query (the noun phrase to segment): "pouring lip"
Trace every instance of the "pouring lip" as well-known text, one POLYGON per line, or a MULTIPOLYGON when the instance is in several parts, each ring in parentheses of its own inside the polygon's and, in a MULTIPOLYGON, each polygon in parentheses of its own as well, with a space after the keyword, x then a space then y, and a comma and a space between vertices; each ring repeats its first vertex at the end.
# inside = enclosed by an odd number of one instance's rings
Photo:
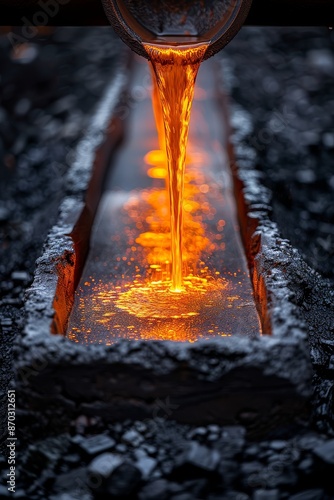
MULTIPOLYGON (((142 43, 153 43, 157 39, 147 30, 140 25, 141 32, 145 33, 145 41, 140 37, 125 20, 115 0, 102 0, 102 2, 106 15, 114 30, 122 40, 126 44, 136 53, 148 59, 148 55, 142 43)), ((240 0, 238 7, 225 27, 208 37, 210 41, 209 45, 203 58, 205 60, 213 56, 229 43, 239 31, 243 25, 249 13, 253 0, 240 0)))

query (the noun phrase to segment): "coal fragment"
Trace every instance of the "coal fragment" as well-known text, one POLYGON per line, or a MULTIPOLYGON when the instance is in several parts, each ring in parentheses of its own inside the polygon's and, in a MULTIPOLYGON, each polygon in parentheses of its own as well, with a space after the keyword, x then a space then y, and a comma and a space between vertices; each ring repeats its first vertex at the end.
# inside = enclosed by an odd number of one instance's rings
POLYGON ((324 350, 330 354, 334 354, 334 340, 322 338, 320 340, 321 345, 324 349, 324 350))
POLYGON ((69 455, 65 455, 63 458, 64 463, 69 465, 72 466, 78 464, 80 461, 80 456, 77 454, 67 454, 69 455))
POLYGON ((68 114, 71 109, 72 108, 73 108, 76 102, 76 98, 75 95, 69 94, 59 99, 53 104, 51 108, 51 112, 55 115, 57 115, 68 114))
POLYGON ((123 463, 113 472, 108 481, 107 490, 109 494, 112 498, 116 497, 126 497, 132 494, 137 488, 141 480, 141 474, 138 468, 132 464, 128 463, 123 463))
POLYGON ((23 116, 27 114, 31 107, 31 102, 29 99, 25 98, 22 98, 16 103, 15 108, 14 110, 17 116, 23 116))
POLYGON ((81 451, 90 456, 94 456, 111 449, 115 446, 115 441, 108 436, 104 434, 99 434, 101 435, 97 435, 87 438, 85 438, 79 435, 75 436, 72 441, 81 451))
POLYGON ((313 364, 318 366, 322 366, 323 364, 323 356, 320 350, 314 347, 313 346, 310 350, 311 359, 313 364))
POLYGON ((299 463, 298 468, 302 473, 306 474, 310 474, 311 471, 313 466, 313 461, 311 457, 307 457, 299 463))
MULTIPOLYGON (((276 476, 271 477, 268 481, 268 485, 270 485, 273 489, 276 488, 293 487, 297 482, 298 478, 293 468, 291 467, 286 467, 281 473, 276 476)), ((277 460, 276 462, 271 463, 271 467, 280 467, 281 460, 277 460)))
POLYGON ((190 439, 197 437, 201 437, 205 436, 208 432, 207 428, 203 427, 199 427, 194 429, 193 429, 188 433, 187 437, 190 439))
POLYGON ((289 500, 322 500, 325 496, 324 491, 321 489, 312 489, 310 490, 306 490, 297 494, 291 496, 289 500))
POLYGON ((262 490, 257 490, 255 491, 253 496, 253 500, 278 500, 280 499, 280 495, 279 490, 275 489, 269 490, 260 489, 262 490))
POLYGON ((16 490, 15 495, 14 494, 15 499, 21 500, 25 500, 27 499, 26 492, 22 489, 18 489, 20 490, 16 490))
POLYGON ((316 456, 323 462, 328 465, 333 466, 334 466, 334 439, 332 439, 316 447, 313 451, 316 456))
POLYGON ((223 458, 220 462, 219 465, 219 472, 223 480, 224 486, 226 487, 230 487, 236 480, 238 476, 239 471, 237 467, 235 467, 235 461, 223 458))
POLYGON ((120 453, 126 453, 127 449, 126 445, 124 444, 117 444, 115 448, 115 450, 116 450, 120 453))
POLYGON ((8 221, 10 217, 10 212, 6 207, 2 206, 0 206, 0 223, 3 223, 8 221))
POLYGON ((168 483, 165 479, 159 479, 149 483, 143 487, 139 495, 139 500, 168 500, 170 497, 168 483))
POLYGON ((188 448, 179 458, 173 470, 172 474, 178 476, 183 477, 183 479, 196 477, 196 474, 202 476, 211 475, 216 472, 220 459, 219 451, 210 449, 194 441, 190 443, 188 448))
POLYGON ((188 491, 193 495, 193 498, 200 498, 204 496, 204 492, 206 491, 209 484, 208 479, 204 478, 188 481, 183 482, 184 489, 188 491))
POLYGON ((135 430, 129 430, 123 435, 122 440, 127 444, 129 444, 135 447, 139 445, 140 445, 143 440, 143 437, 135 430))
POLYGON ((248 447, 247 447, 245 451, 245 455, 251 457, 257 457, 260 451, 260 449, 258 445, 252 445, 248 447))
POLYGON ((11 278, 13 281, 26 283, 27 282, 28 282, 30 278, 28 273, 23 271, 15 271, 11 274, 11 278))
POLYGON ((270 448, 273 450, 277 451, 281 451, 287 448, 287 442, 282 440, 275 440, 270 443, 270 448))
POLYGON ((45 467, 49 467, 54 461, 52 457, 49 453, 45 453, 45 450, 40 446, 30 445, 25 456, 24 457, 23 461, 25 469, 33 476, 39 476, 45 467))
POLYGON ((219 434, 221 429, 220 428, 218 425, 214 425, 212 424, 207 427, 207 428, 209 432, 215 434, 219 434))
POLYGON ((55 482, 52 490, 56 493, 68 493, 74 490, 80 491, 85 488, 87 475, 87 471, 86 467, 82 467, 71 470, 70 472, 66 473, 56 476, 55 482))
POLYGON ((144 479, 148 479, 153 471, 156 467, 157 465, 157 461, 153 458, 149 457, 146 455, 141 457, 137 460, 136 465, 141 472, 144 479))
POLYGON ((226 458, 231 458, 235 457, 239 453, 240 453, 244 446, 245 442, 245 435, 246 431, 243 426, 225 426, 223 429, 222 437, 219 441, 221 448, 222 455, 226 458))
MULTIPOLYGON (((303 184, 307 184, 315 182, 316 178, 315 173, 311 170, 303 170, 296 172, 296 177, 297 181, 303 184)), ((308 142, 313 140, 309 137, 306 138, 305 136, 306 141, 304 142, 307 144, 313 144, 313 142, 308 142)), ((317 140, 315 135, 315 143, 317 143, 317 140)))
POLYGON ((7 487, 3 485, 0 485, 0 498, 9 498, 13 496, 13 495, 10 491, 9 492, 7 487))
POLYGON ((332 371, 334 370, 334 356, 333 354, 330 358, 329 362, 328 369, 332 371))
POLYGON ((12 322, 13 323, 11 318, 2 317, 1 319, 0 317, 0 323, 2 327, 8 327, 12 326, 12 322))
POLYGON ((261 463, 257 461, 254 461, 250 462, 246 462, 241 464, 241 470, 244 476, 245 475, 246 476, 259 473, 262 469, 263 467, 261 463))
POLYGON ((88 467, 88 471, 90 475, 100 476, 104 478, 108 478, 116 468, 120 466, 123 460, 120 456, 110 453, 104 453, 94 458, 88 467))
POLYGON ((299 441, 299 446, 302 450, 309 451, 321 446, 325 443, 324 442, 322 438, 316 435, 312 434, 308 434, 308 435, 302 437, 299 441))

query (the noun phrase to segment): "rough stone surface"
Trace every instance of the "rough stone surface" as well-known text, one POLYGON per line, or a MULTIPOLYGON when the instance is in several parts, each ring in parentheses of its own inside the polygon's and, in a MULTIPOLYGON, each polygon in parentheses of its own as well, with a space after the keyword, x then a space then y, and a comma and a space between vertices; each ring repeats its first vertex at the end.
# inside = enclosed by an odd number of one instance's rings
POLYGON ((112 474, 109 480, 107 488, 108 493, 112 498, 127 497, 133 493, 136 490, 141 479, 141 473, 134 465, 125 463, 116 468, 112 474))
POLYGON ((279 490, 275 489, 277 490, 256 490, 253 496, 253 500, 279 500, 280 496, 279 490))
POLYGON ((199 445, 195 440, 187 445, 189 447, 179 459, 173 473, 183 477, 193 477, 200 476, 203 474, 209 474, 215 472, 218 466, 220 459, 219 453, 204 446, 199 445))
POLYGON ((314 449, 314 453, 324 464, 334 466, 334 439, 331 440, 326 442, 325 443, 318 446, 314 449))
POLYGON ((325 496, 324 490, 322 489, 313 489, 311 490, 306 490, 299 493, 290 497, 290 500, 322 500, 325 496))
POLYGON ((115 441, 108 436, 104 434, 98 435, 86 438, 79 436, 73 438, 72 442, 83 452, 90 456, 98 455, 103 452, 111 449, 116 445, 115 441))
POLYGON ((88 468, 88 472, 92 475, 97 476, 101 476, 104 478, 109 478, 112 473, 122 462, 122 458, 118 455, 110 453, 105 453, 96 457, 90 464, 88 468))
POLYGON ((168 482, 164 479, 160 479, 147 484, 141 491, 140 496, 140 500, 168 500, 169 496, 168 482))

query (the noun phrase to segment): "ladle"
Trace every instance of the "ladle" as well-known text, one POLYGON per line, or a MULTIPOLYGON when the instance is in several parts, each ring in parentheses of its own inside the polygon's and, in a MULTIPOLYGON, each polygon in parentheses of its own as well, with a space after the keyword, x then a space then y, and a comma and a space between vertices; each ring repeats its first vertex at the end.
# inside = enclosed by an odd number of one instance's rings
POLYGON ((121 39, 134 51, 146 58, 147 54, 143 47, 142 42, 153 42, 167 38, 169 43, 179 43, 191 41, 206 41, 211 43, 206 53, 205 60, 219 51, 233 38, 243 25, 251 6, 252 0, 102 0, 107 17, 121 39))

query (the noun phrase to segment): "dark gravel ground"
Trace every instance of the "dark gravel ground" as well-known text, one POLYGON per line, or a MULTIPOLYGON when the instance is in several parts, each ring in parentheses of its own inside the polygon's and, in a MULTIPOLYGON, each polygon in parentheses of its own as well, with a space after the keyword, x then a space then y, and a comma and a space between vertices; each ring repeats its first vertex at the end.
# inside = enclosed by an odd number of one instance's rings
MULTIPOLYGON (((65 193, 64 175, 72 161, 75 145, 84 132, 92 110, 99 99, 112 71, 120 41, 113 36, 111 28, 95 28, 91 29, 63 28, 55 31, 49 30, 34 39, 32 43, 13 48, 5 31, 0 38, 1 101, 0 106, 0 309, 0 338, 2 365, 0 373, 1 401, 1 412, 5 411, 6 388, 11 377, 11 347, 13 339, 24 321, 22 311, 24 292, 32 279, 36 259, 40 254, 48 230, 56 220, 59 203, 65 193)), ((1 436, 6 434, 2 427, 1 436)))
POLYGON ((300 253, 305 263, 303 272, 309 273, 309 281, 303 285, 303 294, 296 293, 295 301, 308 328, 312 360, 316 371, 315 384, 315 417, 320 428, 333 433, 334 401, 333 379, 334 375, 334 189, 334 100, 333 89, 334 67, 334 39, 332 31, 323 28, 248 28, 243 30, 221 54, 223 75, 232 102, 248 112, 252 118, 253 128, 245 142, 256 150, 257 164, 263 183, 272 193, 272 219, 277 222, 282 238, 287 238, 300 253), (311 276, 307 266, 320 274, 311 276))
POLYGON ((273 217, 278 223, 283 237, 287 238, 301 253, 307 263, 334 285, 334 100, 333 89, 334 67, 334 34, 327 29, 249 28, 243 30, 223 52, 222 57, 226 62, 228 75, 232 76, 229 82, 231 97, 250 113, 254 122, 254 131, 249 138, 249 144, 258 151, 258 168, 264 173, 263 182, 273 191, 273 217))
MULTIPOLYGON (((166 401, 157 403, 157 410, 149 421, 109 425, 99 420, 81 416, 72 424, 71 433, 37 443, 29 443, 29 430, 24 428, 26 445, 19 453, 17 498, 66 500, 100 498, 124 498, 189 500, 193 499, 262 500, 316 500, 333 498, 334 442, 329 436, 332 407, 333 372, 320 370, 316 383, 318 430, 302 421, 297 434, 295 429, 287 429, 286 434, 263 442, 252 441, 242 426, 192 428, 173 423, 173 410, 166 401), (320 427, 323 416, 327 426, 320 427)), ((0 253, 0 308, 2 372, 2 412, 6 406, 6 386, 10 379, 10 344, 24 322, 22 311, 24 289, 28 286, 47 231, 56 218, 58 204, 64 192, 63 175, 70 163, 73 147, 83 132, 90 111, 99 98, 111 71, 118 45, 109 30, 97 29, 62 29, 45 34, 14 54, 6 36, 0 37, 0 57, 2 96, 0 107, 0 174, 1 184, 0 217, 1 242, 0 253)), ((333 34, 323 29, 262 29, 248 28, 243 30, 222 55, 226 84, 232 99, 251 114, 255 126, 247 141, 257 150, 259 170, 263 173, 263 182, 273 191, 273 217, 278 223, 283 237, 288 238, 301 253, 307 263, 322 275, 322 286, 316 293, 328 298, 327 317, 333 313, 334 255, 334 159, 334 95, 333 91, 334 63, 333 34)), ((0 458, 1 477, 0 498, 9 497, 4 478, 7 472, 7 462, 0 458)), ((326 349, 334 355, 329 328, 326 349)), ((307 301, 300 302, 307 319, 307 301)))

